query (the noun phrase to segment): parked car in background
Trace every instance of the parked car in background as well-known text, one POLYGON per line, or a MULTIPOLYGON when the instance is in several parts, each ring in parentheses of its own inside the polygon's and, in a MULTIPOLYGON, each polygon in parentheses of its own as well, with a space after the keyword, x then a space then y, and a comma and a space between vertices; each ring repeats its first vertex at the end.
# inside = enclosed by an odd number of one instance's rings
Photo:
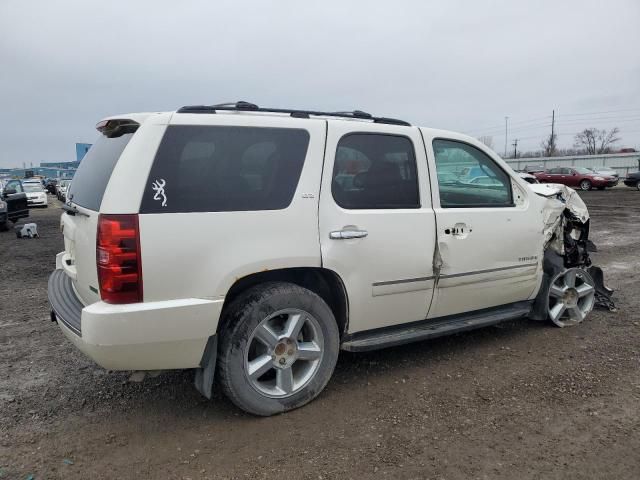
POLYGON ((468 183, 473 185, 477 185, 491 187, 503 187, 503 183, 495 177, 485 176, 479 176, 471 179, 468 183))
POLYGON ((71 343, 109 370, 156 370, 194 368, 196 389, 211 399, 214 382, 238 407, 258 415, 272 415, 305 405, 322 391, 332 375, 340 349, 354 352, 385 348, 527 317, 551 322, 560 327, 580 324, 594 306, 596 283, 587 271, 588 209, 575 191, 560 185, 527 185, 495 152, 468 135, 412 126, 404 121, 373 116, 360 111, 341 113, 263 109, 242 101, 237 104, 183 107, 176 112, 131 114, 107 118, 96 125, 100 135, 76 171, 61 220, 64 249, 56 256, 56 270, 50 275, 48 292, 53 318, 71 343), (461 164, 471 166, 457 182, 442 174, 461 164), (477 170, 490 180, 466 177, 477 170))
POLYGON ((27 196, 24 192, 22 184, 20 180, 8 180, 2 187, 2 192, 0 195, 0 231, 6 231, 9 227, 8 222, 16 223, 19 219, 28 217, 29 213, 27 203, 27 196))
POLYGON ((564 167, 556 167, 543 172, 538 172, 534 174, 540 183, 556 183, 579 188, 584 191, 590 190, 595 187, 602 190, 608 187, 612 187, 618 184, 618 180, 614 177, 597 174, 587 168, 581 167, 574 167, 570 168, 564 167))
POLYGON ((67 179, 63 179, 65 180, 60 180, 58 184, 56 189, 56 193, 57 199, 63 202, 67 201, 66 200, 66 196, 71 180, 67 179))
POLYGON ((523 170, 524 172, 532 174, 539 172, 543 172, 547 169, 542 165, 526 165, 523 170))
POLYGON ((53 178, 45 179, 44 186, 47 192, 53 195, 57 194, 56 193, 56 188, 58 181, 58 179, 53 178))
POLYGON ((23 181, 24 192, 26 193, 28 207, 42 207, 46 208, 48 206, 48 202, 47 193, 44 188, 40 181, 23 181))
POLYGON ((610 167, 602 166, 596 167, 588 167, 589 169, 590 170, 599 175, 604 176, 615 177, 618 182, 619 180, 619 175, 618 171, 610 167))
POLYGON ((540 183, 536 177, 532 174, 524 172, 518 172, 519 177, 531 184, 535 184, 540 183))
POLYGON ((624 183, 626 186, 633 187, 639 190, 640 192, 640 171, 636 172, 628 173, 625 179, 624 178, 624 183))

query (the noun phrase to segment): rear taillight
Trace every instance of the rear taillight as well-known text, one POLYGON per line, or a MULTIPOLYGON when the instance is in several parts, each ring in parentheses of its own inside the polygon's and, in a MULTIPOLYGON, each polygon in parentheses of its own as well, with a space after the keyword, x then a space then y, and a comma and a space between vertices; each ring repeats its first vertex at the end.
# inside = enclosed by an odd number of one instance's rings
POLYGON ((98 278, 101 297, 104 302, 117 304, 141 302, 143 298, 143 292, 141 258, 138 218, 136 214, 119 215, 99 214, 96 255, 98 278))

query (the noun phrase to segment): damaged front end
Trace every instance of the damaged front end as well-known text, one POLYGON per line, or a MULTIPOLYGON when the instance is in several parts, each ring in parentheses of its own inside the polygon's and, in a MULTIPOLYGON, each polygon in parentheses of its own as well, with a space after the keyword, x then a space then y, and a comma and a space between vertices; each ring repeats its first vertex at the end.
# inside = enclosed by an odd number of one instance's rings
POLYGON ((567 326, 581 322, 586 314, 596 305, 614 311, 615 306, 611 298, 613 291, 605 286, 602 269, 593 265, 588 252, 597 250, 595 246, 588 238, 590 222, 588 209, 575 190, 560 184, 532 184, 528 186, 538 195, 546 199, 543 209, 544 221, 544 251, 543 268, 544 274, 540 291, 535 301, 531 316, 534 320, 544 320, 548 318, 558 326, 567 326))

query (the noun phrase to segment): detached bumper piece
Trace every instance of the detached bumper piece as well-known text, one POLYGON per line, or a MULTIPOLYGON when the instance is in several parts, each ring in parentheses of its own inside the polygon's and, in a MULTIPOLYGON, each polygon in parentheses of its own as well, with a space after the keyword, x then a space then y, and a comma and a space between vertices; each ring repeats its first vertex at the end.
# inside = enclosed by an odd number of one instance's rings
POLYGON ((73 288, 71 279, 65 274, 63 270, 57 269, 50 275, 48 283, 48 298, 52 308, 52 313, 57 321, 61 322, 78 336, 81 336, 81 316, 84 306, 77 297, 73 288))

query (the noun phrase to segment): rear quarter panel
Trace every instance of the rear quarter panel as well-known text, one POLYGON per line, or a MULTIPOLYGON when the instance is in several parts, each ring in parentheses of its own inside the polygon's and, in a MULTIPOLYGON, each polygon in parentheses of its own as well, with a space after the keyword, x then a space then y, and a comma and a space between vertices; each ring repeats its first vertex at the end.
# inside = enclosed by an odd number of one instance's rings
MULTIPOLYGON (((309 130, 310 139, 304 166, 291 203, 286 209, 264 211, 146 214, 139 215, 145 301, 187 298, 223 298, 236 280, 253 273, 281 268, 306 266, 321 267, 318 227, 318 204, 326 130, 326 121, 311 119, 300 120, 283 117, 272 117, 267 120, 260 116, 215 114, 211 115, 180 114, 173 117, 171 124, 258 126, 302 128, 309 130)), ((138 211, 142 190, 154 179, 149 178, 135 185, 135 193, 141 193, 134 211, 138 211)), ((145 176, 150 169, 145 167, 145 176)))

